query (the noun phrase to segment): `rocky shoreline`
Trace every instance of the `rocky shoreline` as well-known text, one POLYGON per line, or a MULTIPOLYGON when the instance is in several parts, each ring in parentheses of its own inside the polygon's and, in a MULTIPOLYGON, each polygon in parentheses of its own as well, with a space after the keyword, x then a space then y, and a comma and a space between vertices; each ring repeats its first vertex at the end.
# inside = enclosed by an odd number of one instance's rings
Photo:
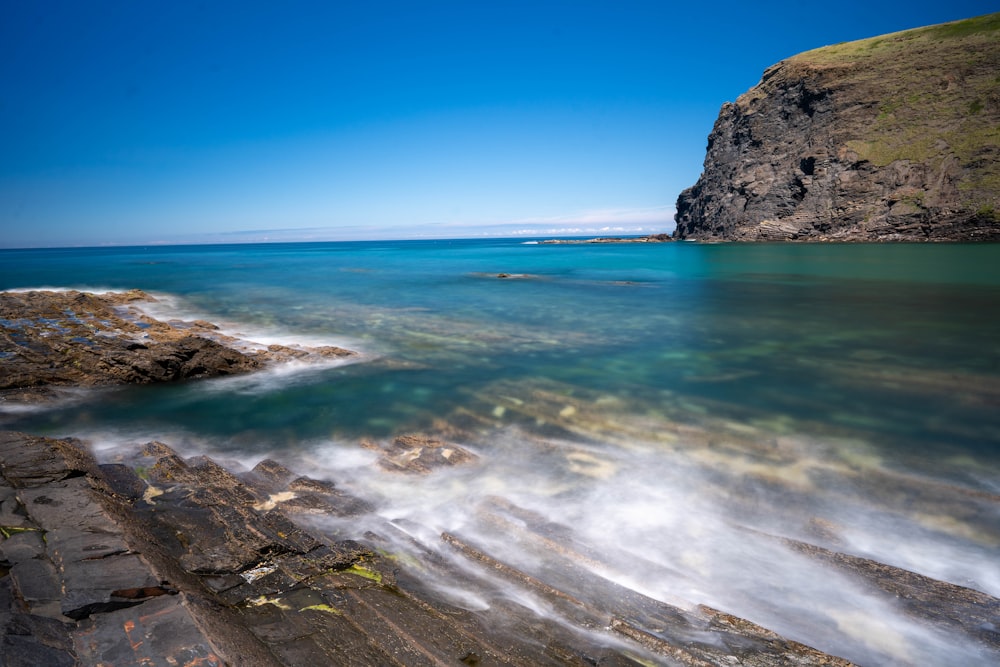
POLYGON ((58 396, 60 388, 125 384, 141 384, 247 373, 278 363, 350 357, 354 352, 337 347, 293 347, 275 344, 264 346, 222 332, 217 325, 204 321, 156 320, 144 312, 141 305, 155 303, 157 299, 139 290, 94 294, 76 291, 48 291, 0 292, 0 391, 1 401, 30 403, 58 396))
MULTIPOLYGON (((163 442, 137 443, 99 462, 82 441, 0 431, 0 664, 9 665, 448 665, 848 665, 852 663, 781 636, 747 619, 702 604, 651 599, 598 574, 611 565, 572 540, 571 531, 503 498, 489 498, 473 510, 507 542, 556 560, 559 566, 529 574, 475 538, 452 531, 428 537, 381 517, 370 502, 327 481, 300 474, 279 461, 264 459, 249 469, 200 456, 186 457, 163 442), (455 589, 476 590, 491 602, 485 609, 462 605, 441 591, 442 580, 455 589), (536 600, 534 608, 511 602, 518 594, 536 600)), ((177 380, 249 372, 289 359, 340 357, 351 354, 338 348, 249 348, 246 342, 224 334, 208 322, 159 322, 135 309, 148 294, 0 293, 5 400, 51 400, 53 388, 177 380)), ((930 628, 967 637, 970 643, 1000 654, 1000 599, 870 560, 778 536, 764 538, 843 572, 930 628)), ((460 431, 362 441, 377 467, 388 475, 426 475, 443 468, 481 465, 480 457, 462 445, 460 431)), ((571 416, 560 398, 557 415, 571 416)))
POLYGON ((662 233, 636 237, 600 237, 589 239, 551 239, 540 241, 539 244, 606 244, 629 243, 661 243, 673 241, 673 237, 670 234, 662 233))

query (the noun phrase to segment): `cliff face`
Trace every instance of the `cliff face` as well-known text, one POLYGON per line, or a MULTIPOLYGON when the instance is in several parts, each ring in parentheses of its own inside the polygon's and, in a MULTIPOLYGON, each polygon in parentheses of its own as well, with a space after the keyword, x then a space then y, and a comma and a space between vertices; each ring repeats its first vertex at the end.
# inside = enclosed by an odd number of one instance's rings
POLYGON ((684 191, 678 199, 675 238, 711 240, 843 240, 847 241, 1000 240, 1000 13, 987 16, 832 46, 800 54, 766 69, 761 82, 732 103, 725 103, 709 137, 704 170, 696 185, 684 191))

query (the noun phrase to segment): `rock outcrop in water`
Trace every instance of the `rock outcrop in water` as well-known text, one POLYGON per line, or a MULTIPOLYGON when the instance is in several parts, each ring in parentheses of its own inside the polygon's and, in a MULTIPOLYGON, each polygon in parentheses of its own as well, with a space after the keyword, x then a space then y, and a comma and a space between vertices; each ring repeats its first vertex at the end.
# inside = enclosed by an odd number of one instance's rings
POLYGON ((199 320, 162 322, 146 315, 136 306, 156 299, 138 290, 93 294, 76 291, 0 292, 0 394, 5 400, 34 399, 49 394, 54 387, 152 383, 251 372, 271 363, 307 358, 348 356, 350 352, 337 347, 295 348, 280 345, 256 346, 223 333, 213 324, 199 320))
POLYGON ((901 32, 801 53, 769 68, 758 85, 723 107, 708 140, 704 170, 697 183, 678 197, 675 236, 681 239, 755 241, 776 240, 839 241, 1000 240, 1000 40, 1000 13, 978 18, 901 32))

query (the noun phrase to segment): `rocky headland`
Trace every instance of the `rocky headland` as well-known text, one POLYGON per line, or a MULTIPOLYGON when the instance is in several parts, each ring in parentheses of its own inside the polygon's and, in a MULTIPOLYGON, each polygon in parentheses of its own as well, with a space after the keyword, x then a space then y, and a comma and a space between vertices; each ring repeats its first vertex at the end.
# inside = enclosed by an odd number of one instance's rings
POLYGON ((761 82, 731 103, 725 103, 710 135, 703 172, 697 183, 678 196, 676 239, 754 241, 959 241, 1000 240, 1000 37, 1000 13, 825 47, 799 54, 765 70, 761 82))

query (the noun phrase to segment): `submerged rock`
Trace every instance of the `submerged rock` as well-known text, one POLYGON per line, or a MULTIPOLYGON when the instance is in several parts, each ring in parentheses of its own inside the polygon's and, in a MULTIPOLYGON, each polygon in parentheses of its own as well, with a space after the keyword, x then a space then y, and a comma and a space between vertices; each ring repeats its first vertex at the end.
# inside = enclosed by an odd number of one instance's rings
POLYGON ((396 437, 390 444, 381 444, 366 440, 362 444, 367 448, 380 452, 378 464, 383 470, 420 474, 425 474, 436 468, 468 464, 477 460, 478 456, 458 445, 420 434, 409 434, 396 437))

